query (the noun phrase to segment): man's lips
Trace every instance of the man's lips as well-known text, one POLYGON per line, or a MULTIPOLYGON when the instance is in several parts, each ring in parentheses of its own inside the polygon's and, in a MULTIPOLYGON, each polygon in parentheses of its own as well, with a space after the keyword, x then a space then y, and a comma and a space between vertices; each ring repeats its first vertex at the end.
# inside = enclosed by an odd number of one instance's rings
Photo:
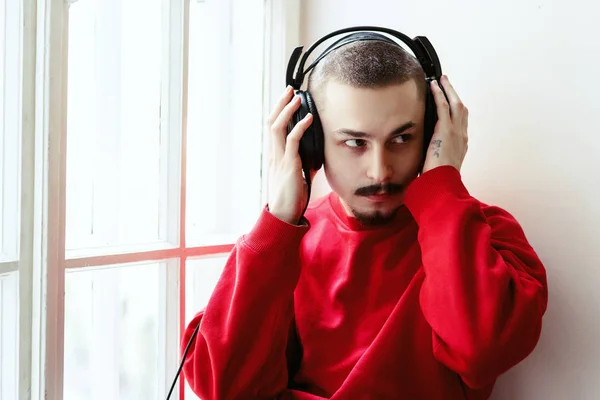
POLYGON ((365 196, 368 200, 375 202, 383 202, 388 200, 392 198, 395 194, 387 192, 380 192, 382 193, 378 193, 365 196))

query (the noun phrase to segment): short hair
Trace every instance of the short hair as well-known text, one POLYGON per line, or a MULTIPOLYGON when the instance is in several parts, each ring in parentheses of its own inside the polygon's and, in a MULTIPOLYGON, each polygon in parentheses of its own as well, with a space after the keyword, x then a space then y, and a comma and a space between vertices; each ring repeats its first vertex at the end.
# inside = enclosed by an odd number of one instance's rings
POLYGON ((419 93, 419 98, 425 101, 427 86, 425 74, 420 64, 416 58, 402 47, 380 40, 366 40, 349 43, 329 53, 317 64, 308 77, 307 89, 317 103, 327 81, 332 80, 358 88, 380 88, 395 84, 401 84, 411 79, 415 80, 419 93))

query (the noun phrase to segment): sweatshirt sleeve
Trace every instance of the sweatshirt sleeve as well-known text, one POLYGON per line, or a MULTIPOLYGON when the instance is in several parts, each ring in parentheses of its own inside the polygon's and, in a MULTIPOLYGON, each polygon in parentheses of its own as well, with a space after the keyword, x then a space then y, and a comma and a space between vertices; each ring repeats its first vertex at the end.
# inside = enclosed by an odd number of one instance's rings
POLYGON ((547 306, 548 291, 545 268, 528 242, 520 225, 509 213, 497 207, 488 206, 473 198, 462 183, 459 171, 447 165, 425 172, 408 187, 404 202, 413 215, 419 227, 418 239, 420 243, 425 279, 420 296, 421 308, 433 331, 433 352, 437 359, 459 375, 468 386, 475 389, 485 386, 529 355, 537 344, 541 332, 542 318, 547 306))
POLYGON ((183 351, 199 323, 199 330, 190 347, 183 366, 183 375, 194 392, 204 400, 239 399, 271 399, 287 388, 288 380, 287 364, 288 336, 293 319, 293 295, 300 272, 299 252, 301 240, 310 227, 305 219, 305 225, 292 225, 275 218, 265 207, 253 229, 238 240, 228 259, 223 271, 206 307, 194 317, 185 330, 181 345, 183 351))

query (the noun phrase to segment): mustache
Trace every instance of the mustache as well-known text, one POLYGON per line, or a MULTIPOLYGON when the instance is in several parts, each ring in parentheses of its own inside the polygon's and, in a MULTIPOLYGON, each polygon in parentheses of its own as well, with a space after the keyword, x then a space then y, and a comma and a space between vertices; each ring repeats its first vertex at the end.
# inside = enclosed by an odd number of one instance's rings
POLYGON ((382 184, 372 185, 360 188, 355 191, 355 195, 362 196, 369 196, 379 194, 394 194, 399 193, 404 189, 402 184, 388 182, 382 184))

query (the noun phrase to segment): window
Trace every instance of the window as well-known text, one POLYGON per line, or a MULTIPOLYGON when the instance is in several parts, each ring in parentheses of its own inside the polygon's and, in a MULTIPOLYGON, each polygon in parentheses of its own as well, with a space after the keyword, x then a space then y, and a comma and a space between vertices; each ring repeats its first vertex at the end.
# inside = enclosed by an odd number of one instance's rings
MULTIPOLYGON (((57 268, 65 271, 63 396, 65 400, 121 398, 163 399, 179 362, 179 335, 185 321, 178 317, 186 308, 178 284, 183 281, 189 256, 199 261, 192 275, 202 274, 202 257, 230 251, 237 236, 250 229, 260 212, 262 131, 264 14, 262 1, 195 1, 185 2, 154 0, 78 0, 68 6, 66 105, 66 143, 63 162, 65 167, 64 263, 57 268)), ((211 284, 190 287, 191 296, 207 296, 212 290, 211 284)))
POLYGON ((20 215, 20 185, 21 175, 20 171, 21 133, 21 80, 22 46, 20 23, 21 7, 19 2, 2 0, 0 4, 0 398, 4 399, 17 398, 18 382, 18 328, 19 322, 18 305, 19 301, 18 294, 20 215))
MULTIPOLYGON (((186 324, 193 318, 197 311, 201 310, 207 305, 210 295, 214 288, 222 272, 227 259, 227 254, 222 254, 218 255, 210 256, 199 258, 191 258, 186 261, 185 298, 185 317, 186 324)), ((185 388, 185 399, 193 399, 197 398, 188 386, 186 381, 185 388)))
MULTIPOLYGON (((267 158, 263 123, 284 87, 287 58, 298 41, 299 1, 265 0, 0 0, 0 398, 65 399, 165 399, 180 362, 180 334, 193 315, 206 305, 235 240, 254 225, 265 199, 263 172, 267 158)), ((182 379, 172 399, 195 398, 182 379)))
POLYGON ((167 292, 160 285, 164 282, 168 268, 178 266, 159 262, 103 266, 97 269, 73 268, 67 270, 65 308, 64 399, 163 399, 160 381, 161 368, 165 363, 165 355, 158 350, 165 348, 166 316, 164 306, 168 301, 167 292))
POLYGON ((0 186, 1 190, 0 201, 0 260, 6 270, 11 269, 9 262, 14 262, 18 260, 19 215, 20 147, 21 133, 20 129, 21 71, 21 47, 19 19, 20 8, 18 3, 9 1, 0 1, 0 110, 3 110, 0 114, 0 186))
POLYGON ((15 272, 0 275, 0 397, 8 399, 17 398, 17 383, 18 347, 17 336, 18 332, 17 295, 17 281, 15 272))
MULTIPOLYGON (((30 392, 33 399, 164 399, 180 363, 180 336, 186 323, 206 304, 235 240, 254 225, 265 199, 263 122, 284 87, 286 62, 297 37, 298 4, 266 0, 21 0, 25 8, 20 18, 10 20, 16 30, 22 18, 29 22, 24 38, 27 63, 13 65, 26 72, 26 111, 7 109, 6 97, 12 89, 4 85, 4 114, 24 122, 35 116, 30 135, 18 136, 18 128, 7 137, 5 119, 2 146, 2 209, 2 252, 0 277, 0 352, 2 359, 1 398, 18 398, 17 391, 30 392), (21 160, 25 168, 20 192, 16 170, 21 160), (20 214, 24 243, 17 243, 20 214), (17 382, 16 365, 27 373, 17 382)), ((196 398, 181 379, 175 398, 196 398)), ((6 48, 2 82, 19 83, 18 76, 7 78, 9 52, 6 48)))

